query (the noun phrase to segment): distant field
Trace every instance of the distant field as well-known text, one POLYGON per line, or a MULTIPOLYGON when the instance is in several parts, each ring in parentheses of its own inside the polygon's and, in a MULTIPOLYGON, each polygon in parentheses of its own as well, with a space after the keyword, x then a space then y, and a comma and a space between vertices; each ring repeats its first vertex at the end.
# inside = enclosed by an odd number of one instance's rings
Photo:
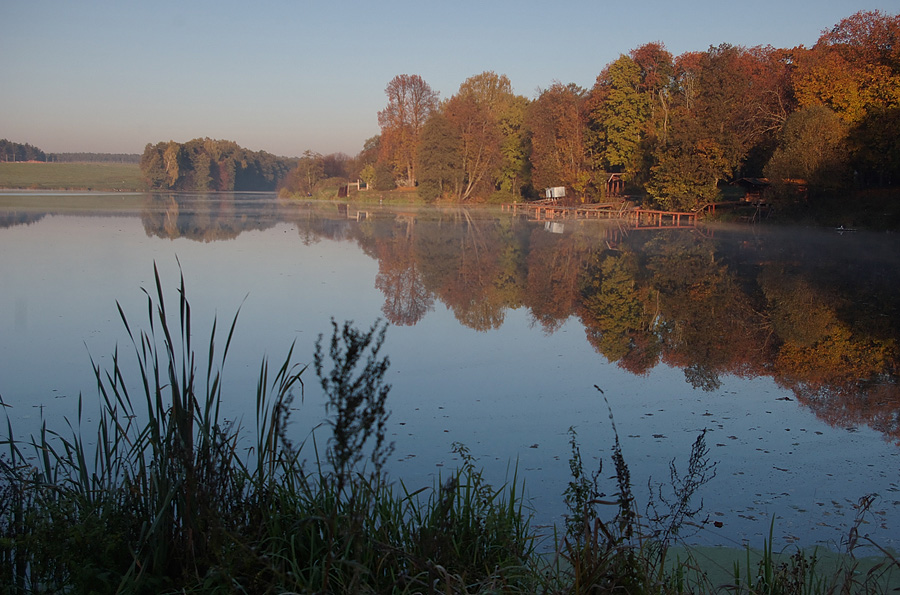
POLYGON ((47 190, 52 189, 110 191, 128 191, 143 190, 145 186, 141 178, 139 164, 117 163, 0 163, 0 188, 47 190))

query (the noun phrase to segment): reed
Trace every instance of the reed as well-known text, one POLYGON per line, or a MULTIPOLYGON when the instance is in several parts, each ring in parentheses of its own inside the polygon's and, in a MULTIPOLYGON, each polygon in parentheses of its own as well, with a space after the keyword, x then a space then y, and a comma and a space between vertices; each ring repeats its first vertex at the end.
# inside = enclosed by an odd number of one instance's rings
MULTIPOLYGON (((489 483, 465 445, 453 444, 461 466, 429 488, 414 489, 388 480, 383 467, 393 447, 386 439, 389 385, 383 380, 390 361, 380 354, 387 327, 378 321, 366 331, 332 321, 332 339, 317 341, 313 368, 326 397, 323 425, 331 429, 321 448, 315 437, 295 445, 286 432, 294 399, 303 398, 305 367, 293 362, 293 346, 276 366, 262 359, 256 388, 255 427, 246 429, 222 419, 223 375, 239 312, 234 316, 222 338, 215 320, 201 351, 195 350, 191 311, 182 274, 172 316, 155 266, 153 292, 147 292, 147 319, 143 328, 133 327, 120 306, 118 311, 129 338, 131 364, 116 348, 108 370, 92 362, 101 406, 97 422, 89 428, 82 417, 83 401, 63 432, 43 426, 30 440, 18 441, 9 418, 0 456, 0 593, 258 593, 281 592, 350 593, 683 593, 715 590, 694 558, 669 560, 669 549, 702 506, 693 504, 696 491, 714 476, 702 433, 695 442, 686 474, 679 474, 673 462, 668 495, 658 485, 644 515, 639 514, 626 461, 610 414, 614 435, 611 459, 615 469, 615 497, 601 497, 600 470, 585 472, 575 431, 571 430, 570 484, 564 495, 569 512, 565 526, 552 534, 553 555, 542 554, 522 493, 523 484, 514 465, 499 488, 489 483), (251 449, 238 448, 250 435, 251 449)), ((863 577, 850 566, 823 576, 813 559, 800 554, 785 562, 771 553, 771 539, 756 572, 737 566, 732 583, 721 588, 738 593, 785 593, 878 592, 883 584, 872 572, 863 577)), ((852 531, 847 543, 853 546, 862 538, 852 531)), ((898 563, 886 552, 885 570, 898 563)))
POLYGON ((466 463, 447 484, 411 492, 388 483, 382 467, 393 446, 385 441, 388 358, 379 355, 386 327, 378 323, 366 332, 335 323, 328 349, 319 337, 314 364, 327 399, 325 424, 332 430, 322 452, 316 443, 293 445, 286 432, 293 399, 302 393, 306 367, 293 363, 293 345, 279 366, 261 361, 256 391, 256 413, 252 449, 237 448, 248 432, 222 418, 223 374, 239 311, 221 338, 216 320, 201 351, 195 350, 191 309, 182 274, 177 292, 176 314, 172 317, 158 272, 154 266, 154 291, 148 292, 146 328, 134 328, 122 308, 118 307, 136 366, 130 367, 117 347, 108 370, 93 363, 101 409, 95 427, 85 427, 80 397, 76 416, 63 433, 42 426, 37 435, 19 442, 9 419, 0 462, 2 501, 0 508, 0 579, 0 593, 60 592, 293 591, 340 592, 417 590, 440 583, 454 589, 506 574, 507 561, 523 562, 528 553, 527 525, 515 487, 491 488, 462 446, 466 463), (300 457, 304 447, 313 449, 313 462, 307 466, 300 457), (136 378, 126 378, 125 369, 135 369, 136 378))

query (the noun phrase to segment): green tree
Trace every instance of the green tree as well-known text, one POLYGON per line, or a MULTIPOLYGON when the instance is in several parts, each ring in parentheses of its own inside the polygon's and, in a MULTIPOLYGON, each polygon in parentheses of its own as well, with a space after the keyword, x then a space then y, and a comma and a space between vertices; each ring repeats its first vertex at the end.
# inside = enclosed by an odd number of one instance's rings
POLYGON ((651 176, 646 188, 649 195, 663 208, 676 211, 692 210, 707 202, 715 200, 718 195, 718 181, 728 174, 729 164, 724 151, 713 137, 684 108, 674 111, 668 142, 657 149, 656 164, 651 169, 651 176))
POLYGON ((191 156, 191 162, 193 173, 194 188, 199 191, 207 191, 211 189, 212 176, 211 175, 211 160, 209 155, 204 152, 198 152, 191 156))
POLYGON ((142 175, 150 188, 162 188, 166 179, 166 175, 163 155, 165 143, 158 143, 154 145, 148 143, 145 148, 141 158, 140 166, 142 175))
POLYGON ((500 113, 498 119, 498 128, 501 138, 500 150, 502 159, 497 176, 497 181, 501 191, 517 199, 522 196, 522 189, 530 183, 530 172, 528 156, 528 137, 525 122, 529 102, 524 96, 513 96, 500 113))
POLYGON ((435 112, 426 123, 423 130, 417 158, 418 162, 419 179, 418 194, 425 201, 432 202, 447 192, 454 191, 458 188, 464 175, 460 148, 461 142, 459 135, 448 119, 441 112, 435 112))
POLYGON ((363 166, 359 173, 359 178, 363 180, 367 188, 372 188, 374 185, 376 174, 375 167, 371 162, 363 166))
POLYGON ((796 182, 806 183, 811 196, 836 192, 846 187, 849 181, 848 152, 848 128, 834 111, 822 105, 816 105, 799 110, 788 118, 781 133, 779 145, 763 171, 780 197, 793 195, 796 182))
POLYGON ((393 190, 396 186, 396 182, 393 171, 386 163, 378 162, 375 166, 374 190, 386 191, 393 190))
MULTIPOLYGON (((517 198, 521 196, 521 188, 528 180, 527 161, 527 138, 525 130, 525 116, 528 100, 513 93, 511 83, 506 75, 498 75, 490 70, 469 78, 461 84, 457 98, 463 105, 470 100, 483 114, 479 116, 475 110, 470 110, 470 115, 477 116, 483 121, 483 131, 477 131, 471 127, 464 137, 474 140, 480 135, 481 140, 476 142, 488 150, 470 161, 473 165, 478 161, 491 169, 482 176, 483 191, 499 188, 504 194, 517 198)), ((461 106, 455 106, 457 112, 461 106)))
POLYGON ((621 55, 618 59, 606 67, 598 77, 589 99, 590 119, 594 137, 595 154, 601 168, 609 171, 630 172, 636 169, 639 148, 651 113, 649 97, 640 91, 641 82, 641 68, 631 57, 621 55))

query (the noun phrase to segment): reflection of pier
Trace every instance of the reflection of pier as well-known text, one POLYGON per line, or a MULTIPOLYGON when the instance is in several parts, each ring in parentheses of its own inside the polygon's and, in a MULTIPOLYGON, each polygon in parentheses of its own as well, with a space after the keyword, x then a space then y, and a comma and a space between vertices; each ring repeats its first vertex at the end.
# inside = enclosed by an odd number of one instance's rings
POLYGON ((362 221, 370 218, 370 212, 365 210, 359 210, 351 207, 349 204, 338 204, 338 213, 345 216, 349 219, 354 219, 357 221, 362 221))
POLYGON ((536 201, 525 203, 509 203, 502 205, 502 210, 517 214, 523 214, 534 221, 550 221, 564 219, 613 219, 626 221, 635 228, 669 229, 674 228, 693 228, 697 226, 698 212, 674 212, 634 208, 631 203, 621 201, 577 206, 561 205, 551 201, 536 201))

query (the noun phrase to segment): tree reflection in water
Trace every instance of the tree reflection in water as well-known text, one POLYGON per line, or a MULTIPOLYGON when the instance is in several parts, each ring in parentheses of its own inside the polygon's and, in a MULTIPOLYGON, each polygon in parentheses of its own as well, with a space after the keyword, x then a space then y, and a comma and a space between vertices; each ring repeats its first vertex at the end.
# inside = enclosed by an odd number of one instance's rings
POLYGON ((590 343, 603 358, 634 374, 646 374, 661 362, 682 369, 688 384, 706 391, 718 389, 721 375, 770 376, 831 425, 846 426, 865 423, 893 441, 900 441, 900 392, 898 388, 898 325, 900 321, 900 253, 893 238, 792 229, 713 226, 692 230, 627 230, 612 222, 566 222, 561 233, 549 233, 542 224, 484 209, 393 209, 318 203, 261 201, 251 216, 241 213, 253 205, 253 196, 224 200, 195 197, 186 209, 182 198, 160 195, 144 209, 144 224, 148 234, 208 241, 233 237, 247 229, 264 229, 280 221, 292 222, 306 242, 323 238, 354 241, 380 265, 374 284, 384 295, 383 313, 395 325, 415 325, 440 302, 452 311, 461 324, 483 332, 501 326, 507 309, 526 308, 534 323, 551 334, 572 316, 580 319, 590 343))
POLYGON ((819 234, 812 245, 802 238, 773 231, 748 244, 741 233, 724 230, 709 237, 695 231, 634 231, 614 246, 591 239, 599 224, 573 224, 571 233, 546 233, 541 225, 500 217, 466 216, 450 212, 431 220, 403 221, 400 234, 389 217, 381 224, 385 230, 358 241, 375 243, 381 269, 378 287, 385 293, 385 312, 395 324, 414 324, 437 300, 453 310, 460 322, 478 331, 499 327, 505 310, 524 306, 545 332, 552 332, 571 316, 578 316, 596 352, 630 372, 644 374, 661 362, 681 368, 691 386, 709 391, 719 387, 721 375, 771 376, 832 425, 868 424, 893 440, 900 440, 900 396, 897 389, 897 263, 868 263, 873 254, 846 253, 847 237, 819 234), (379 282, 388 275, 403 282, 379 282))

